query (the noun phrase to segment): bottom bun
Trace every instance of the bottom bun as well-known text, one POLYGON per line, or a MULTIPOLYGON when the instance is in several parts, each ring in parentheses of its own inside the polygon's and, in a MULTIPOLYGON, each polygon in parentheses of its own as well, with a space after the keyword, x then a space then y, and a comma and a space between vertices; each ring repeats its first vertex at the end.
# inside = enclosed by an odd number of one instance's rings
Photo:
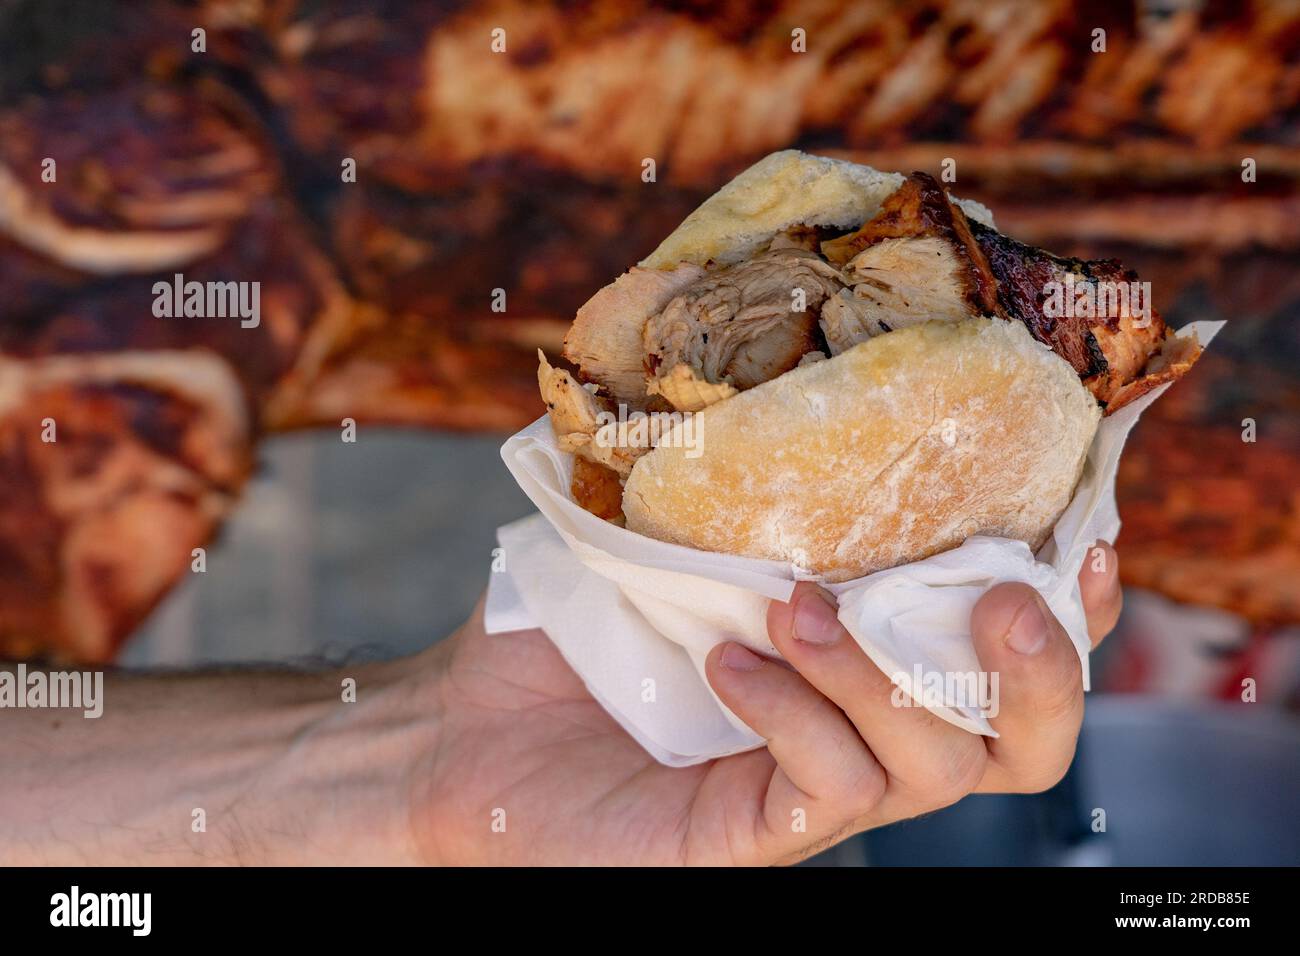
POLYGON ((691 443, 668 436, 633 467, 622 498, 628 528, 650 537, 710 551, 787 561, 836 583, 954 548, 976 533, 1022 540, 1037 550, 1071 500, 1102 411, 1068 364, 1034 339, 1020 322, 975 318, 957 323, 931 322, 874 337, 831 359, 803 366, 697 413, 691 443))

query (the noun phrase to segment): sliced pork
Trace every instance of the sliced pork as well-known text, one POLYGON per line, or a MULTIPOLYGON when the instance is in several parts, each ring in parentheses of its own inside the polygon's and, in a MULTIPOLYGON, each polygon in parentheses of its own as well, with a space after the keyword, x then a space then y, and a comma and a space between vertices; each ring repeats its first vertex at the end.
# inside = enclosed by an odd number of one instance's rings
POLYGON ((821 327, 831 354, 837 354, 870 337, 925 320, 955 321, 979 314, 1023 321, 1033 335, 1069 363, 1109 413, 1158 384, 1174 379, 1196 359, 1197 349, 1169 344, 1178 354, 1155 362, 1170 334, 1136 275, 1114 260, 1090 261, 1060 257, 1015 241, 978 222, 970 222, 931 176, 916 172, 884 204, 880 213, 856 232, 821 244, 821 252, 832 262, 841 262, 848 289, 828 301, 822 312, 821 327))
POLYGON ((968 266, 956 256, 948 243, 936 236, 914 239, 886 239, 865 249, 846 265, 843 275, 850 286, 826 301, 821 314, 821 326, 832 355, 838 354, 867 338, 918 323, 934 320, 957 321, 977 314, 963 288, 968 266))
POLYGON ((648 392, 665 397, 677 410, 692 411, 769 380, 797 366, 805 353, 818 349, 817 324, 823 302, 845 288, 837 270, 814 254, 795 247, 767 251, 745 262, 712 273, 689 286, 645 323, 643 343, 650 373, 648 392))
POLYGON ((841 353, 866 338, 922 322, 934 320, 957 321, 975 315, 1000 315, 995 279, 962 211, 931 176, 915 172, 883 205, 879 214, 855 232, 821 244, 821 252, 832 262, 840 264, 850 288, 826 303, 820 323, 832 355, 841 353))
POLYGON ((944 255, 952 258, 952 270, 961 285, 955 292, 968 300, 978 314, 997 314, 997 283, 973 234, 969 219, 934 178, 924 173, 914 172, 883 204, 879 213, 854 233, 821 244, 821 252, 830 262, 841 266, 854 262, 860 263, 858 269, 872 262, 871 258, 863 259, 861 254, 886 240, 917 241, 925 239, 941 240, 944 255))
POLYGON ((707 275, 704 269, 684 263, 672 270, 632 269, 598 292, 580 309, 564 341, 564 357, 577 365, 586 381, 598 383, 609 397, 635 410, 645 409, 647 401, 646 374, 646 354, 643 344, 643 333, 647 319, 664 308, 683 290, 707 275))
POLYGON ((551 366, 539 349, 538 381, 542 397, 547 407, 553 429, 561 449, 608 468, 622 478, 626 478, 637 458, 649 450, 649 445, 630 440, 625 423, 621 428, 614 415, 610 400, 597 394, 595 385, 585 386, 575 380, 568 371, 551 366))

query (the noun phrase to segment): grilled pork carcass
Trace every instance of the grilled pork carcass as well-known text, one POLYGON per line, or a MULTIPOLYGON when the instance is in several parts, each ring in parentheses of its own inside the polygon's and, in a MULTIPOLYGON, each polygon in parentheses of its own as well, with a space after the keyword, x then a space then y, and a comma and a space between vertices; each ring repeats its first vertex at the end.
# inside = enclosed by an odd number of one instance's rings
POLYGON ((0 116, 0 233, 0 476, 1 656, 51 649, 69 659, 103 661, 190 565, 192 549, 208 542, 248 476, 254 437, 302 414, 305 392, 326 358, 355 335, 365 319, 276 185, 276 162, 266 144, 205 95, 136 85, 44 103, 33 101, 0 116), (199 314, 178 314, 169 299, 176 284, 209 290, 199 314), (257 309, 247 317, 229 312, 231 290, 257 309))
POLYGON ((291 207, 270 196, 258 203, 214 252, 180 267, 185 283, 216 284, 224 291, 229 283, 257 283, 258 319, 254 327, 237 315, 168 316, 154 314, 160 285, 174 289, 176 270, 170 266, 148 274, 117 277, 111 284, 87 281, 68 270, 55 271, 49 264, 0 241, 0 256, 15 266, 0 328, 0 356, 29 359, 67 355, 129 351, 205 349, 225 361, 242 386, 256 430, 274 429, 300 415, 308 386, 330 354, 367 326, 368 313, 347 295, 327 262, 308 240, 291 207))
POLYGON ((192 549, 206 544, 242 486, 250 467, 250 426, 243 390, 227 364, 215 355, 198 349, 57 355, 23 361, 0 356, 0 472, 5 496, 0 512, 0 657, 24 657, 42 650, 71 661, 109 661, 115 648, 193 561, 192 549))
MULTIPOLYGON (((281 142, 310 206, 328 189, 336 266, 356 292, 380 302, 383 322, 351 322, 338 348, 313 346, 298 387, 259 386, 261 394, 293 396, 257 416, 278 428, 337 422, 342 417, 450 427, 510 429, 536 415, 534 347, 555 348, 584 292, 643 253, 700 200, 699 185, 805 133, 884 169, 936 168, 954 158, 965 194, 993 198, 1008 231, 1030 242, 1087 256, 1126 242, 1124 260, 1172 278, 1156 284, 1165 300, 1205 279, 1215 300, 1263 312, 1285 304, 1297 239, 1300 150, 1294 144, 1296 13, 1271 4, 1197 5, 1166 16, 1139 16, 1139 4, 1109 6, 1095 24, 1061 5, 986 4, 800 3, 775 13, 762 6, 667 11, 643 2, 583 4, 579 17, 522 3, 443 5, 211 0, 180 12, 155 0, 83 5, 118 33, 24 29, 26 8, 57 19, 50 4, 20 0, 0 10, 0 89, 9 96, 30 78, 51 100, 6 141, 16 147, 59 122, 69 126, 60 151, 61 188, 67 188, 66 157, 75 154, 96 253, 129 268, 141 247, 115 241, 162 231, 178 243, 144 247, 147 257, 177 257, 195 237, 204 248, 238 220, 203 216, 204 194, 253 196, 266 161, 188 176, 192 155, 157 164, 140 143, 185 144, 191 115, 214 156, 231 152, 193 101, 141 140, 128 127, 100 136, 96 117, 114 115, 112 83, 185 75, 175 91, 261 85, 296 143, 281 142), (511 294, 507 314, 487 310, 480 277, 491 275, 511 294), (808 52, 792 56, 787 36, 788 16, 807 21, 808 52), (209 30, 209 55, 187 55, 184 40, 196 23, 209 30), (1259 182, 1230 191, 1244 155, 1258 161, 1259 182), (508 27, 509 52, 484 55, 486 29, 508 27), (357 158, 360 181, 338 184, 339 157, 357 158), (1096 24, 1107 28, 1108 53, 1093 55, 1088 34, 1096 24), (659 163, 656 184, 638 180, 647 154, 659 163), (56 38, 58 57, 31 52, 40 38, 56 38), (1261 247, 1274 258, 1266 278, 1255 272, 1261 247), (149 192, 149 175, 165 183, 169 201, 149 192), (118 193, 144 204, 114 210, 118 193), (653 99, 653 110, 635 109, 638 95, 653 99), (101 145, 78 151, 80 135, 101 145)), ((12 243, 0 252, 3 323, 39 308, 81 327, 60 341, 112 339, 92 326, 121 312, 94 304, 115 289, 12 243)), ((234 126, 257 144, 257 119, 236 108, 234 126)), ((244 372, 248 352, 230 357, 243 380, 275 381, 276 374, 244 372)), ((26 241, 50 235, 38 214, 26 241)), ((84 250, 66 233, 54 249, 84 250)), ((23 196, 45 202, 44 183, 23 196)))
POLYGON ((206 97, 141 82, 107 93, 26 99, 20 108, 0 114, 0 233, 53 260, 90 275, 138 274, 179 267, 215 251, 257 204, 274 190, 277 163, 268 145, 251 133, 247 111, 218 90, 206 97))
MULTIPOLYGON (((762 5, 666 8, 639 0, 606 0, 573 8, 508 2, 426 5, 343 0, 320 3, 210 0, 199 9, 218 56, 254 73, 323 178, 337 179, 339 156, 356 158, 360 180, 342 189, 341 217, 368 208, 364 244, 344 247, 339 266, 379 273, 378 283, 430 317, 450 299, 483 302, 470 276, 524 262, 528 309, 483 318, 484 325, 539 321, 563 327, 590 290, 640 255, 705 197, 701 190, 763 153, 810 137, 820 151, 884 169, 939 169, 951 159, 965 194, 995 206, 1006 232, 1034 245, 1084 255, 1123 249, 1126 261, 1151 261, 1180 285, 1160 284, 1163 301, 1203 280, 1236 308, 1247 294, 1222 256, 1267 248, 1287 254, 1300 244, 1300 150, 1291 134, 1300 87, 1294 81, 1300 11, 1269 4, 1188 4, 1162 15, 1137 2, 1112 3, 1083 17, 1072 4, 1011 2, 843 3, 809 0, 773 10, 762 5), (380 182, 429 197, 419 215, 403 210, 402 194, 380 197, 380 182), (1243 156, 1258 163, 1258 182, 1240 184, 1243 156), (807 31, 807 51, 790 51, 792 23, 807 31), (496 27, 505 30, 505 52, 482 52, 496 27), (639 182, 645 158, 657 163, 657 183, 639 182), (557 224, 558 236, 538 235, 535 215, 557 224), (1097 26, 1106 29, 1106 53, 1091 52, 1097 26), (519 206, 508 224, 477 228, 519 206), (568 231, 579 210, 592 229, 568 231), (457 231, 488 238, 456 244, 457 231), (662 228, 646 233, 645 219, 662 218, 662 228), (1210 62, 1205 84, 1189 83, 1210 62), (371 249, 387 260, 372 270, 371 249), (1266 66, 1245 76, 1243 62, 1266 66)), ((391 404, 413 421, 422 405, 393 391, 391 404)), ((442 395, 437 383, 408 369, 421 382, 418 395, 442 395)))
POLYGON ((1274 322, 1265 326, 1241 321, 1229 323, 1215 340, 1216 349, 1198 363, 1197 373, 1147 410, 1126 443, 1115 490, 1124 524, 1119 538, 1120 572, 1126 584, 1159 592, 1181 602, 1222 607, 1261 628, 1300 624, 1300 497, 1295 476, 1300 473, 1300 384, 1294 371, 1300 358, 1300 333, 1295 323, 1274 322))
POLYGON ((311 244, 305 224, 280 190, 276 155, 245 109, 220 90, 173 89, 141 81, 97 93, 30 101, 0 116, 0 267, 7 281, 0 333, 0 355, 22 358, 132 350, 205 348, 228 362, 245 389, 255 427, 272 427, 295 414, 305 386, 328 354, 355 334, 365 319, 334 274, 331 263, 311 244), (228 312, 230 290, 256 291, 259 315, 249 320, 227 314, 179 315, 157 308, 159 288, 196 282, 223 292, 217 312, 228 312))
MULTIPOLYGON (((555 197, 552 212, 594 208, 592 233, 577 233, 562 251, 518 236, 533 220, 525 211, 497 234, 526 269, 546 320, 565 323, 588 291, 644 253, 642 217, 675 210, 660 236, 705 197, 701 190, 762 154, 812 136, 819 150, 884 169, 938 169, 951 158, 965 194, 995 205, 1006 232, 1038 246, 1088 254, 1081 241, 1102 249, 1165 249, 1160 264, 1186 287, 1202 280, 1238 296, 1243 284, 1225 280, 1220 255, 1188 255, 1188 245, 1209 250, 1295 249, 1300 243, 1300 150, 1291 134, 1300 88, 1294 81, 1300 12, 1270 4, 1189 4, 1162 15, 1137 2, 1112 4, 1083 17, 1072 4, 1003 2, 855 3, 809 0, 775 10, 762 5, 664 8, 641 0, 606 0, 572 9, 514 2, 470 3, 456 8, 349 1, 253 4, 216 0, 204 5, 213 31, 235 30, 245 51, 269 44, 272 57, 239 59, 254 69, 302 146, 334 175, 340 154, 355 157, 363 170, 358 190, 378 179, 412 193, 434 194, 444 218, 496 217, 495 207, 520 202, 509 181, 528 181, 527 195, 555 197), (636 209, 615 219, 628 233, 607 229, 609 185, 646 197, 636 209), (1258 182, 1232 189, 1247 155, 1258 164, 1258 182), (497 27, 505 30, 505 52, 482 52, 497 27), (657 162, 657 184, 638 181, 646 157, 657 162), (806 30, 807 52, 791 52, 792 26, 806 30), (1106 53, 1091 52, 1097 26, 1106 29, 1106 53), (1202 86, 1190 80, 1213 63, 1202 86), (670 186, 694 190, 684 200, 670 186)), ((471 245, 421 253, 453 285, 481 261, 482 247, 471 245)), ((446 233, 430 227, 415 239, 436 245, 446 233)), ((402 242, 394 255, 412 256, 422 247, 402 242)), ((1178 290, 1162 284, 1162 298, 1171 302, 1178 290)), ((404 269, 390 287, 416 274, 404 269)))
POLYGON ((966 193, 994 198, 1008 232, 1040 245, 1080 252, 1076 234, 1107 250, 1123 242, 1172 249, 1182 286, 1210 276, 1223 289, 1217 257, 1187 257, 1188 242, 1220 248, 1295 248, 1300 154, 1286 133, 1298 90, 1283 67, 1296 56, 1295 11, 1210 5, 1149 17, 1139 3, 1113 5, 1086 19, 1068 4, 856 3, 804 2, 776 13, 761 7, 669 10, 636 0, 599 2, 572 10, 511 2, 442 7, 361 2, 249 4, 211 0, 201 8, 211 30, 240 37, 238 63, 255 71, 300 144, 335 179, 339 155, 357 159, 361 180, 341 190, 335 220, 340 262, 367 296, 380 299, 404 328, 388 342, 388 326, 376 329, 365 360, 339 362, 329 375, 329 410, 350 394, 387 420, 455 424, 526 419, 529 407, 516 404, 532 376, 531 350, 558 334, 588 290, 646 250, 648 217, 669 227, 702 198, 697 187, 804 133, 878 168, 936 168, 953 157, 966 193), (527 374, 501 389, 498 409, 482 391, 421 359, 386 373, 378 356, 399 357, 404 342, 426 357, 433 341, 480 361, 490 357, 489 341, 518 348, 504 365, 527 374), (1185 85, 1190 61, 1211 62, 1217 49, 1228 64, 1193 98, 1165 95, 1173 76, 1185 85), (512 298, 506 315, 486 314, 479 274, 497 276, 512 298), (1259 183, 1231 192, 1245 154, 1259 163, 1259 183), (791 53, 786 20, 806 21, 807 52, 791 53), (1237 76, 1243 56, 1269 66, 1257 76, 1237 76), (647 157, 658 165, 658 183, 644 184, 638 178, 647 157), (482 51, 497 26, 505 30, 503 52, 482 51), (1107 53, 1090 51, 1096 25, 1106 28, 1107 53), (441 407, 458 390, 468 393, 463 411, 441 407))
POLYGON ((1241 426, 1163 420, 1140 424, 1122 458, 1117 481, 1117 495, 1125 523, 1118 540, 1121 573, 1126 584, 1155 590, 1181 602, 1222 607, 1262 627, 1300 624, 1300 502, 1295 477, 1300 468, 1300 443, 1276 440, 1268 435, 1243 449, 1241 426))
MULTIPOLYGON (((371 0, 259 4, 210 0, 202 10, 211 28, 250 35, 270 46, 272 57, 252 61, 265 87, 289 117, 298 140, 316 155, 358 157, 368 172, 409 190, 439 190, 449 176, 516 156, 536 157, 544 167, 621 181, 638 173, 644 157, 656 158, 664 178, 703 185, 754 158, 815 131, 819 143, 859 149, 936 141, 932 163, 965 142, 993 148, 993 154, 967 150, 958 157, 964 183, 995 176, 1013 195, 1021 180, 998 173, 997 149, 1004 143, 1033 141, 1067 148, 1056 156, 1077 176, 1092 160, 1070 145, 1127 143, 1141 137, 1166 168, 1184 161, 1190 145, 1199 153, 1253 136, 1263 143, 1287 144, 1287 119, 1299 96, 1294 78, 1300 11, 1276 4, 1187 4, 1161 15, 1137 1, 1108 4, 1085 15, 1068 2, 921 2, 809 0, 778 5, 663 5, 644 0, 601 0, 572 7, 511 0, 460 5, 376 4, 371 0), (1096 28, 1105 29, 1106 52, 1093 52, 1096 28), (793 49, 795 27, 804 30, 804 50, 793 49), (493 50, 494 29, 505 47, 493 50)), ((895 164, 874 158, 879 168, 913 168, 914 162, 895 164)), ((1239 168, 1241 152, 1222 171, 1239 168)))

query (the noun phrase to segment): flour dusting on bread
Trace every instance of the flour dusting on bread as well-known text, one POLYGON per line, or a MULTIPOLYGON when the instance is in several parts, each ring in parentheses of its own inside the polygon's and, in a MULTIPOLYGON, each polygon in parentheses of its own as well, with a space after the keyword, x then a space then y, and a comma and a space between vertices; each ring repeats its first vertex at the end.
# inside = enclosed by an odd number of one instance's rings
POLYGON ((687 458, 680 448, 657 448, 636 462, 625 488, 624 509, 630 530, 699 549, 781 560, 818 571, 831 581, 846 580, 955 547, 974 533, 1016 538, 1040 547, 1071 497, 1102 412, 1071 369, 1015 322, 973 318, 959 323, 929 323, 870 339, 834 359, 805 366, 702 411, 705 445, 699 458, 687 458))

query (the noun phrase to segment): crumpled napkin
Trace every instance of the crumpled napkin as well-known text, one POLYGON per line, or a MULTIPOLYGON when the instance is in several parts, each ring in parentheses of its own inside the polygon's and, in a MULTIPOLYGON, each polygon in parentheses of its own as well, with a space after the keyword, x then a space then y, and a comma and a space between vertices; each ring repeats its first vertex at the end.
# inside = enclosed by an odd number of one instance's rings
MULTIPOLYGON (((699 551, 645 537, 607 523, 582 509, 569 496, 573 457, 559 449, 545 416, 504 442, 503 461, 540 513, 498 529, 503 561, 491 578, 485 618, 489 634, 541 626, 601 705, 656 759, 669 766, 685 766, 762 746, 764 741, 717 700, 703 675, 704 657, 719 642, 735 640, 766 656, 779 656, 765 634, 768 600, 789 600, 796 580, 816 578, 787 563, 699 551)), ((913 685, 916 675, 977 673, 980 669, 969 630, 970 613, 980 594, 996 583, 1018 580, 1037 588, 1075 643, 1087 689, 1089 638, 1076 575, 1096 539, 1114 540, 1120 526, 1114 495, 1115 476, 1124 441, 1141 414, 1167 387, 1156 389, 1101 421, 1073 499, 1037 556, 1019 541, 977 535, 950 551, 844 583, 824 585, 839 598, 839 619, 872 660, 913 699, 947 721, 974 733, 997 736, 976 701, 967 706, 938 702, 913 685)), ((1206 345, 1225 323, 1201 321, 1180 329, 1178 335, 1197 334, 1206 345)))

